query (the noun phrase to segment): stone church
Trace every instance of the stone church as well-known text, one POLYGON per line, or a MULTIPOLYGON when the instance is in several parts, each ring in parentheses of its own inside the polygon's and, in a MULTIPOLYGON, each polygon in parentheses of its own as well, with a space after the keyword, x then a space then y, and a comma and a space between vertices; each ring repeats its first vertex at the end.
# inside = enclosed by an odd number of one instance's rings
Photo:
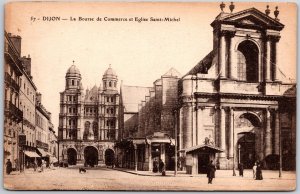
POLYGON ((104 72, 102 79, 102 86, 98 87, 96 85, 89 90, 84 91, 81 81, 81 75, 79 69, 73 64, 67 71, 65 78, 66 79, 64 91, 60 93, 59 135, 59 161, 73 165, 78 165, 92 166, 104 164, 111 165, 114 159, 114 142, 118 139, 119 131, 118 115, 119 111, 119 91, 117 87, 118 83, 118 78, 114 70, 110 67, 104 72))
POLYGON ((254 8, 250 8, 239 12, 234 13, 232 8, 231 13, 221 12, 211 24, 213 31, 213 50, 204 58, 180 80, 179 87, 180 108, 178 113, 179 119, 179 148, 180 156, 185 158, 187 173, 200 173, 206 170, 202 168, 211 160, 215 160, 218 169, 233 169, 233 166, 237 167, 238 163, 243 163, 245 168, 251 168, 255 161, 261 161, 265 169, 278 169, 281 157, 283 169, 295 169, 296 139, 296 84, 286 83, 278 79, 279 75, 277 64, 279 51, 278 46, 281 37, 280 33, 284 26, 278 19, 278 7, 274 12, 275 18, 270 16, 270 11, 267 7, 266 14, 254 8), (208 146, 206 139, 212 139, 208 146), (209 154, 209 150, 217 154, 209 154))

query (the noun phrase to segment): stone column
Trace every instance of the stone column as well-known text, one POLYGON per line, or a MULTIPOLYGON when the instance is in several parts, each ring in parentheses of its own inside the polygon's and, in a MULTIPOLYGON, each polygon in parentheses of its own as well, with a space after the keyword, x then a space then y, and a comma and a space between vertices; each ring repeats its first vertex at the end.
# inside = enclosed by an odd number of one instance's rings
POLYGON ((183 148, 187 148, 192 147, 192 106, 190 105, 186 105, 188 106, 183 107, 184 112, 183 116, 184 120, 183 130, 185 130, 185 132, 183 132, 183 148))
POLYGON ((198 145, 199 145, 203 144, 204 140, 203 133, 202 125, 203 127, 203 109, 206 107, 199 107, 197 110, 198 113, 197 114, 197 140, 198 145))
POLYGON ((228 141, 229 145, 229 151, 228 149, 229 155, 228 153, 229 158, 233 158, 233 154, 234 146, 233 138, 234 134, 233 135, 234 131, 234 110, 232 109, 228 110, 230 111, 229 118, 229 143, 228 141))
MULTIPOLYGON (((222 107, 220 110, 220 148, 224 150, 225 151, 226 149, 226 116, 225 107, 222 107)), ((225 152, 222 152, 220 155, 220 157, 225 157, 225 152)))
POLYGON ((279 155, 279 150, 280 136, 279 138, 280 132, 280 122, 279 124, 280 118, 279 119, 280 115, 279 110, 276 110, 275 115, 275 129, 274 146, 275 144, 274 149, 274 154, 275 154, 279 155))
POLYGON ((138 161, 137 150, 137 146, 138 145, 134 144, 134 153, 135 163, 134 161, 135 165, 134 163, 135 169, 136 173, 137 171, 138 165, 138 161))
POLYGON ((149 160, 149 171, 152 171, 152 155, 151 142, 148 146, 149 160))
POLYGON ((226 45, 225 34, 224 32, 220 32, 219 42, 220 40, 219 49, 219 72, 220 78, 225 78, 226 76, 226 45))
POLYGON ((234 52, 235 54, 234 49, 234 41, 235 31, 231 31, 233 32, 229 32, 228 35, 230 43, 229 52, 228 51, 229 55, 228 74, 228 78, 229 78, 233 79, 237 77, 237 68, 234 68, 234 56, 235 58, 234 52))
POLYGON ((271 130, 270 111, 268 108, 266 111, 265 123, 266 122, 265 136, 264 140, 265 138, 265 148, 264 153, 265 157, 271 154, 272 154, 272 139, 271 135, 272 137, 271 130))
POLYGON ((278 51, 278 43, 280 39, 280 37, 279 36, 275 36, 274 38, 273 36, 273 40, 274 48, 273 55, 274 59, 273 57, 273 63, 275 63, 271 66, 273 66, 273 81, 278 81, 277 72, 278 55, 279 52, 278 51))
POLYGON ((197 144, 197 110, 196 106, 192 106, 192 110, 191 108, 192 114, 191 112, 192 116, 192 140, 193 138, 192 146, 196 146, 197 144))
POLYGON ((271 37, 269 36, 267 36, 266 39, 265 55, 265 64, 266 62, 265 69, 265 81, 271 81, 271 43, 270 41, 271 37))

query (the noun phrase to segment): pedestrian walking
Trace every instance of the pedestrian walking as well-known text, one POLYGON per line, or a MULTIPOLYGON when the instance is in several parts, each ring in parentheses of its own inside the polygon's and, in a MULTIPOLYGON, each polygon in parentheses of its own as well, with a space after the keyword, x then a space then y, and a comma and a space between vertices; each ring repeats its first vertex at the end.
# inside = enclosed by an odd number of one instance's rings
POLYGON ((255 161, 253 168, 252 167, 253 171, 253 179, 257 179, 256 178, 257 164, 255 161))
POLYGON ((262 168, 260 163, 257 164, 256 175, 256 180, 263 180, 262 172, 262 168))
POLYGON ((215 173, 216 169, 215 165, 214 165, 212 160, 211 160, 207 167, 207 174, 208 180, 208 184, 212 184, 213 177, 214 179, 215 177, 215 173))
POLYGON ((6 173, 9 175, 11 173, 12 169, 12 164, 9 158, 6 163, 6 173))
POLYGON ((239 176, 242 176, 243 178, 243 174, 244 168, 243 163, 239 163, 238 167, 239 171, 239 176))
POLYGON ((160 158, 159 163, 159 172, 163 173, 162 174, 162 176, 165 176, 165 164, 160 158))
POLYGON ((153 172, 156 173, 158 172, 158 161, 155 159, 154 158, 153 165, 153 172))
POLYGON ((164 162, 160 159, 159 160, 159 172, 161 173, 163 170, 164 166, 164 162))

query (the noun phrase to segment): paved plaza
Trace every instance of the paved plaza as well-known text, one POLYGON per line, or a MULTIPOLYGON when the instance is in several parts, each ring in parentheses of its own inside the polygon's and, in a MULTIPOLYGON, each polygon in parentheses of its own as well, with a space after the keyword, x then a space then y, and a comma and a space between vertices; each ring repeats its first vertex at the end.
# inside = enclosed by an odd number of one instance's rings
POLYGON ((296 186, 296 172, 285 172, 284 170, 282 178, 278 178, 278 171, 263 171, 264 179, 261 181, 253 180, 251 170, 245 170, 244 177, 232 176, 232 171, 216 170, 216 177, 213 181, 213 184, 207 184, 207 178, 204 174, 192 176, 179 171, 178 176, 174 177, 174 172, 168 171, 165 177, 149 172, 144 172, 140 171, 136 172, 131 170, 115 169, 101 167, 90 169, 84 174, 79 173, 78 167, 74 167, 72 168, 65 168, 47 169, 43 172, 35 172, 32 170, 28 170, 24 173, 14 173, 10 175, 5 175, 5 181, 4 185, 6 189, 13 190, 174 190, 183 191, 188 190, 193 191, 206 190, 210 191, 239 190, 259 190, 263 191, 272 190, 294 190, 296 186))

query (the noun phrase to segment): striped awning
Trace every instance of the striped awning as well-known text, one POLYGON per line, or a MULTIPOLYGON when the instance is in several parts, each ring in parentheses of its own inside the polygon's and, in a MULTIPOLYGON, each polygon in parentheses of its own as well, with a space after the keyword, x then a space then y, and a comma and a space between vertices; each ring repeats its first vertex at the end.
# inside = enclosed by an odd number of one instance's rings
POLYGON ((40 157, 36 152, 30 151, 24 151, 24 154, 29 157, 34 158, 39 158, 40 157))
POLYGON ((46 157, 50 155, 49 153, 40 148, 37 148, 41 155, 41 157, 46 157))

